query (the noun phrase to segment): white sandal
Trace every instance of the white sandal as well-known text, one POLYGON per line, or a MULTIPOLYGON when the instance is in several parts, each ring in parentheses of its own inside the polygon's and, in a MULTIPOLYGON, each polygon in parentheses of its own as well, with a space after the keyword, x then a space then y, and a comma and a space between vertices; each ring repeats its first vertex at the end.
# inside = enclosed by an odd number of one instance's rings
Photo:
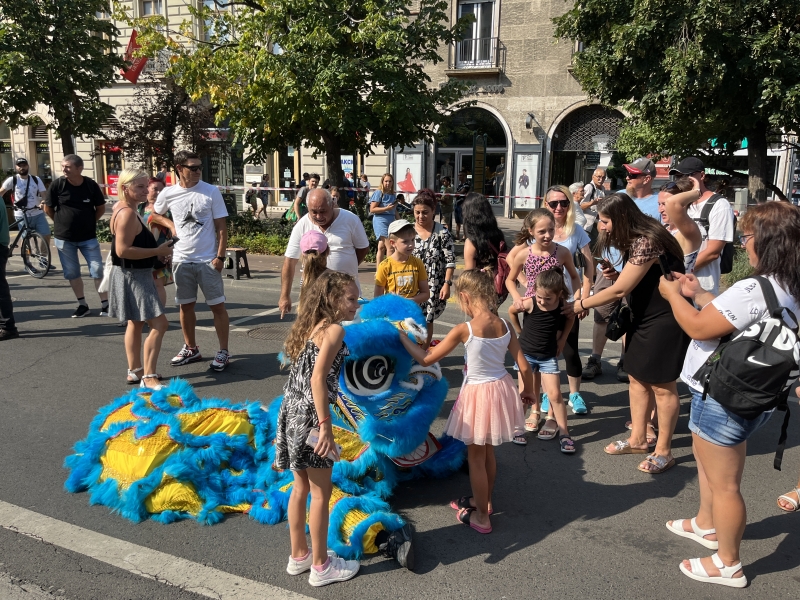
POLYGON ((707 548, 714 550, 718 550, 718 541, 705 539, 705 536, 716 533, 714 528, 704 530, 699 528, 696 523, 696 517, 690 520, 692 531, 685 531, 683 528, 683 523, 686 519, 673 520, 671 525, 668 521, 665 526, 672 532, 679 536, 694 540, 707 548))
POLYGON ((679 568, 686 576, 697 581, 722 585, 729 587, 740 588, 747 586, 748 581, 744 575, 735 579, 733 575, 742 570, 742 566, 741 561, 730 567, 724 565, 723 561, 719 558, 717 552, 711 556, 713 564, 720 570, 720 575, 715 577, 709 576, 702 564, 700 558, 696 558, 690 559, 690 564, 691 570, 684 567, 683 563, 679 563, 679 568))
POLYGON ((148 374, 141 377, 140 388, 146 390, 151 391, 157 391, 162 389, 165 387, 159 383, 156 387, 150 387, 146 386, 144 380, 148 378, 153 378, 158 380, 158 374, 148 374))
MULTIPOLYGON (((800 510, 800 502, 793 499, 786 494, 778 497, 778 500, 784 500, 792 505, 792 509, 788 510, 781 506, 779 502, 778 503, 779 508, 785 512, 795 512, 800 510)), ((799 501, 800 499, 800 487, 798 487, 793 490, 797 496, 799 501)))
POLYGON ((141 382, 141 377, 137 375, 137 373, 143 371, 143 367, 132 370, 128 368, 127 373, 128 379, 126 380, 128 385, 134 385, 141 382))

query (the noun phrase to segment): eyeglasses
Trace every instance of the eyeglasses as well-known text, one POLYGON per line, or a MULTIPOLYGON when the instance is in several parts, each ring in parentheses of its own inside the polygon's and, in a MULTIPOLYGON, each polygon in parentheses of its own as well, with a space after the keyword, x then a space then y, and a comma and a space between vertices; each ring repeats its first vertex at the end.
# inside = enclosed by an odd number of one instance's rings
POLYGON ((548 206, 553 210, 560 206, 562 208, 568 208, 570 204, 570 200, 560 200, 556 201, 551 201, 547 202, 548 206))
POLYGON ((189 170, 194 173, 200 171, 202 167, 202 165, 190 165, 182 164, 181 167, 189 170))
POLYGON ((744 235, 740 235, 739 237, 740 245, 745 246, 749 238, 753 237, 754 234, 746 234, 744 235))

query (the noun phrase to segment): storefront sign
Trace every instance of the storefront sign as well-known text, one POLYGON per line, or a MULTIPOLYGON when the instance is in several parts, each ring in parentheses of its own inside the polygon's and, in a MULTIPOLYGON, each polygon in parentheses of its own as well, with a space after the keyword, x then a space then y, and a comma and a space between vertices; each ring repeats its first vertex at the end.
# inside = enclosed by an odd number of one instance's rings
POLYGON ((586 162, 587 166, 591 167, 592 166, 596 167, 600 164, 601 154, 600 152, 586 152, 586 162))
POLYGON ((537 202, 536 198, 538 186, 539 164, 540 154, 515 154, 515 168, 516 180, 514 183, 514 209, 526 209, 531 210, 537 208, 537 202))
POLYGON ((351 155, 342 155, 340 158, 341 163, 341 167, 344 173, 352 173, 354 170, 354 157, 351 155))

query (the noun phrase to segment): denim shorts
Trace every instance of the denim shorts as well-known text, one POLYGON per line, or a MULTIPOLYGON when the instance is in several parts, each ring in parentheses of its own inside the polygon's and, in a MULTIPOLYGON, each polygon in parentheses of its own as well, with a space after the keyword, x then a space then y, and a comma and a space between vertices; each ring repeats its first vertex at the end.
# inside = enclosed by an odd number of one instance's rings
POLYGON ((752 420, 745 419, 727 410, 715 400, 709 396, 702 400, 702 392, 691 388, 692 398, 689 426, 690 430, 704 440, 719 446, 728 447, 736 446, 744 442, 767 422, 773 414, 774 410, 767 411, 752 420))
POLYGON ((103 279, 103 262, 99 243, 97 239, 93 238, 82 242, 74 242, 63 240, 55 239, 55 245, 58 252, 63 271, 63 275, 66 280, 73 280, 81 277, 78 254, 79 250, 89 266, 90 276, 93 279, 103 279))
POLYGON ((211 306, 225 302, 224 287, 222 274, 214 268, 210 262, 190 263, 178 263, 173 265, 173 277, 175 285, 175 300, 178 305, 196 302, 198 285, 203 294, 207 305, 211 306))
MULTIPOLYGON (((32 216, 28 213, 28 225, 31 230, 35 231, 44 236, 51 237, 51 230, 45 214, 42 212, 32 216)), ((22 213, 15 213, 15 218, 19 219, 22 213)))
MULTIPOLYGON (((543 374, 553 374, 557 375, 560 374, 557 357, 553 357, 545 359, 538 359, 528 355, 524 354, 534 373, 539 372, 543 374)), ((517 372, 519 369, 517 365, 514 368, 517 372)))

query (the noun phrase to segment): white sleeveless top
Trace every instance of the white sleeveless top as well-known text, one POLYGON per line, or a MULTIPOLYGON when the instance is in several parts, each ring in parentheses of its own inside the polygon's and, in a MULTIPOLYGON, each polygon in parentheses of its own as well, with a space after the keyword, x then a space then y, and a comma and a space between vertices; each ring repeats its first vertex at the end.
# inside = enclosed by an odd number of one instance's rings
POLYGON ((464 384, 476 384, 492 382, 501 379, 507 375, 505 364, 505 357, 510 340, 510 331, 506 321, 502 319, 507 331, 503 336, 496 338, 485 338, 474 336, 472 330, 471 323, 467 322, 470 335, 465 344, 465 377, 464 384))

